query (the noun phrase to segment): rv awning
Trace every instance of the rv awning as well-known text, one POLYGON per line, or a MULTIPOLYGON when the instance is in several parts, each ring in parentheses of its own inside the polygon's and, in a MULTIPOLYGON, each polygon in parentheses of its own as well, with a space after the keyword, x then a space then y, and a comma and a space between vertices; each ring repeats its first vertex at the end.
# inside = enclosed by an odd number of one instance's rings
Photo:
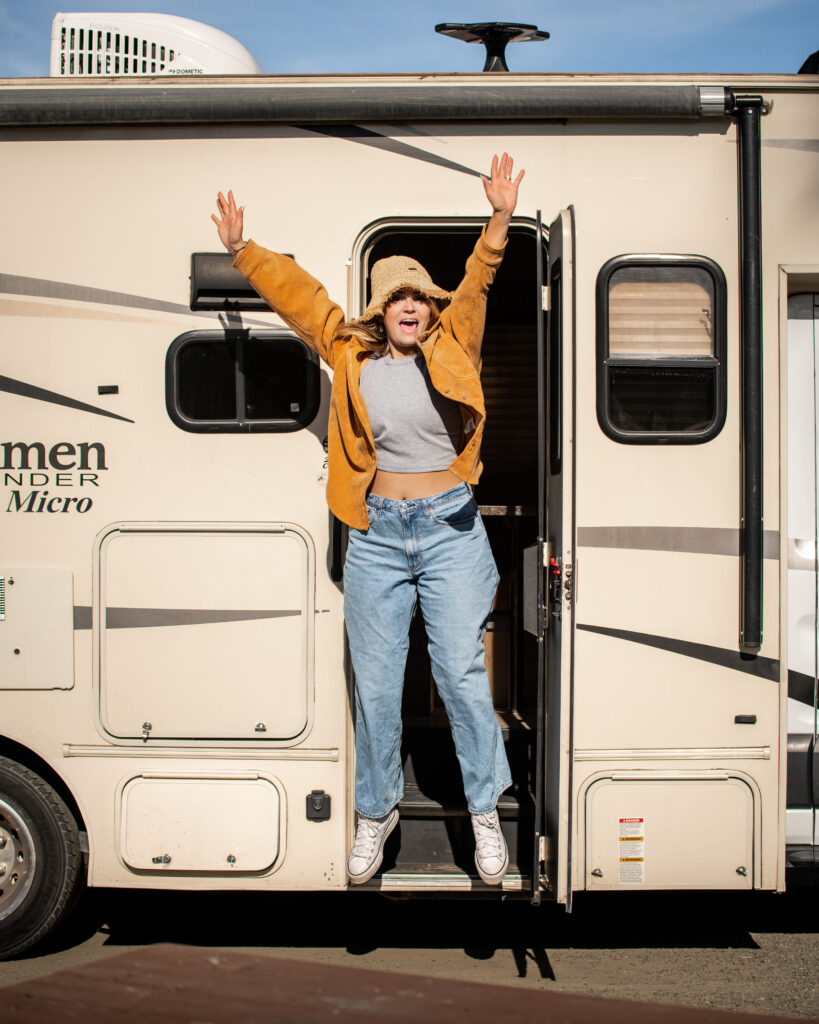
POLYGON ((174 82, 158 84, 153 80, 149 83, 54 85, 11 87, 0 91, 0 126, 92 125, 109 124, 324 123, 419 121, 543 121, 575 119, 693 119, 705 116, 725 116, 730 110, 731 92, 722 86, 669 85, 602 85, 472 84, 468 85, 436 84, 381 85, 377 81, 358 84, 288 84, 264 82, 250 85, 174 82))

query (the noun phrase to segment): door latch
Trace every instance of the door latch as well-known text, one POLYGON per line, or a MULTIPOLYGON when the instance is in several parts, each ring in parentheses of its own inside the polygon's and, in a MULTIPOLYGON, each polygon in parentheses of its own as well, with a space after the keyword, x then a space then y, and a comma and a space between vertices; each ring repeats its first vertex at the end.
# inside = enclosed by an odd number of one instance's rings
POLYGON ((562 561, 560 556, 551 556, 549 560, 548 591, 549 605, 552 615, 559 620, 561 616, 561 608, 563 593, 563 582, 562 561))

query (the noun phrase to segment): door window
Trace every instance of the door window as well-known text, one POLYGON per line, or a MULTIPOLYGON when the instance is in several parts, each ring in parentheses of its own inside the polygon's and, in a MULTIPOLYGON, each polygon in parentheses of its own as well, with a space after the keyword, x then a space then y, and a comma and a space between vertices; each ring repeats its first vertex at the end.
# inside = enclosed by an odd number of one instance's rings
POLYGON ((695 443, 710 440, 720 431, 725 419, 725 279, 718 265, 702 256, 618 256, 601 269, 597 283, 598 377, 598 419, 603 430, 614 440, 627 443, 695 443))

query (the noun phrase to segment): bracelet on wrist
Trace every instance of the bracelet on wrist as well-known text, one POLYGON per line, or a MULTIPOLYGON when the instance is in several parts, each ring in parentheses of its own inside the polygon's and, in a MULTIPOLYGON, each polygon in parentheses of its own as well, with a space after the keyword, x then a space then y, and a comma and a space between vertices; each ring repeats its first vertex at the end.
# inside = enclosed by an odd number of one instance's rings
POLYGON ((248 243, 244 242, 242 245, 235 249, 229 249, 230 254, 234 257, 246 247, 248 243))

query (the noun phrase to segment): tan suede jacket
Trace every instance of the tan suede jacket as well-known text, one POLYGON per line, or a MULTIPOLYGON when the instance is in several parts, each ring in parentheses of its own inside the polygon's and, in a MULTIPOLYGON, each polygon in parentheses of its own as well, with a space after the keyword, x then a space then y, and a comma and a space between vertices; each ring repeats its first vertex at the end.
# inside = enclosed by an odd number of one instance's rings
MULTIPOLYGON (((354 338, 336 335, 339 325, 346 319, 342 308, 330 300, 324 287, 289 257, 266 250, 251 240, 235 257, 234 264, 284 322, 334 370, 330 404, 327 500, 333 514, 352 528, 368 529, 365 499, 376 470, 376 452, 367 413, 359 388, 360 373, 371 351, 354 338)), ((470 484, 476 484, 482 470, 480 448, 485 422, 485 405, 479 376, 487 294, 504 252, 487 245, 483 232, 466 264, 465 275, 449 303, 419 342, 434 388, 460 404, 463 427, 460 452, 449 468, 457 477, 470 484)))

